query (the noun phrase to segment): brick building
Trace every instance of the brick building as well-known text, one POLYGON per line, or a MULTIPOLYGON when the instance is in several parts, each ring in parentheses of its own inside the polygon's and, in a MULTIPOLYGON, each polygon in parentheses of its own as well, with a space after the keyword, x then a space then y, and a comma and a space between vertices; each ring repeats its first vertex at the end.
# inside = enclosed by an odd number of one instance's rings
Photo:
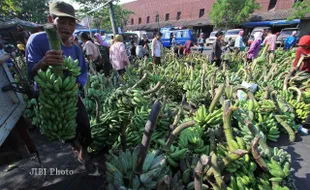
MULTIPOLYGON (((201 31, 212 31, 213 28, 207 16, 215 0, 137 0, 137 1, 129 3, 122 5, 127 9, 132 11, 135 13, 129 17, 126 29, 131 30, 153 30, 157 28, 156 18, 157 12, 159 16, 159 27, 177 26, 184 27, 184 26, 201 31)), ((286 19, 289 15, 289 11, 296 0, 256 0, 261 5, 261 9, 255 12, 252 16, 250 20, 252 21, 269 20, 275 20, 286 19)))

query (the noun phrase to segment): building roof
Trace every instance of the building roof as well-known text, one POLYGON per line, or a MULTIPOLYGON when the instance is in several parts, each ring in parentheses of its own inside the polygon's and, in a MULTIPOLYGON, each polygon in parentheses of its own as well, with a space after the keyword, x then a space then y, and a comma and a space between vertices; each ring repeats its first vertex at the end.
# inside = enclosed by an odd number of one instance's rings
MULTIPOLYGON (((255 13, 250 17, 249 21, 262 21, 275 20, 279 20, 288 19, 286 18, 290 17, 292 9, 287 9, 285 10, 276 10, 260 12, 255 13)), ((304 18, 309 19, 310 17, 310 13, 309 13, 305 15, 304 18)))

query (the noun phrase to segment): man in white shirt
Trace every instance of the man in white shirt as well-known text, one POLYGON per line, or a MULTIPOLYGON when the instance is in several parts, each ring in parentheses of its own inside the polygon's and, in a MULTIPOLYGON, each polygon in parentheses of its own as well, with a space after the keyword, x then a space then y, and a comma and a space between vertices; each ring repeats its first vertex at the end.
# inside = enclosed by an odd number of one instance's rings
POLYGON ((152 51, 153 63, 157 65, 160 65, 161 63, 161 56, 162 42, 160 41, 162 37, 162 33, 159 32, 153 40, 152 43, 152 51))

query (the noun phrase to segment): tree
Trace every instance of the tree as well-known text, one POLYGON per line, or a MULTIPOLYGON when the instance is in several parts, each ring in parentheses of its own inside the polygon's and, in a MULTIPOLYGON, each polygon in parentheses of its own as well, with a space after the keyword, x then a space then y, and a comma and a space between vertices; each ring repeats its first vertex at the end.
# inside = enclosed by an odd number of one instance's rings
POLYGON ((3 0, 1 1, 0 2, 1 9, 0 17, 7 19, 19 18, 19 19, 37 23, 44 23, 47 21, 48 11, 48 0, 18 0, 3 0))
POLYGON ((209 18, 211 19, 212 24, 213 24, 217 27, 232 28, 238 26, 249 18, 250 14, 252 14, 255 10, 260 9, 260 5, 253 0, 216 0, 209 14, 209 18))
MULTIPOLYGON (((106 31, 110 31, 112 30, 109 11, 107 6, 103 8, 99 11, 91 14, 92 15, 87 15, 86 13, 91 10, 103 4, 108 1, 96 0, 75 0, 75 2, 78 2, 81 6, 81 8, 78 13, 80 19, 86 16, 93 16, 94 20, 93 25, 93 27, 108 30, 106 31)), ((116 26, 122 28, 125 26, 129 18, 129 15, 134 14, 133 12, 125 9, 121 6, 117 4, 113 4, 114 13, 116 26)), ((118 2, 120 1, 116 1, 114 2, 118 2)))
POLYGON ((291 16, 287 19, 290 20, 298 18, 300 19, 304 17, 305 15, 310 13, 310 0, 305 0, 301 1, 297 1, 297 2, 293 4, 293 10, 291 12, 291 16))

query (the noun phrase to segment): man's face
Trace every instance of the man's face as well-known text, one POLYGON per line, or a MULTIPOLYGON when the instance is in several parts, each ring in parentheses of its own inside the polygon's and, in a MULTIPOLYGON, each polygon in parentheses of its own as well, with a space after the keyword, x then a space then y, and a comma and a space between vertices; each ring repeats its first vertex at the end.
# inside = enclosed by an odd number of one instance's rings
POLYGON ((57 28, 59 35, 60 33, 61 38, 67 40, 71 37, 75 30, 75 27, 76 23, 75 19, 67 17, 58 17, 53 21, 57 28))

